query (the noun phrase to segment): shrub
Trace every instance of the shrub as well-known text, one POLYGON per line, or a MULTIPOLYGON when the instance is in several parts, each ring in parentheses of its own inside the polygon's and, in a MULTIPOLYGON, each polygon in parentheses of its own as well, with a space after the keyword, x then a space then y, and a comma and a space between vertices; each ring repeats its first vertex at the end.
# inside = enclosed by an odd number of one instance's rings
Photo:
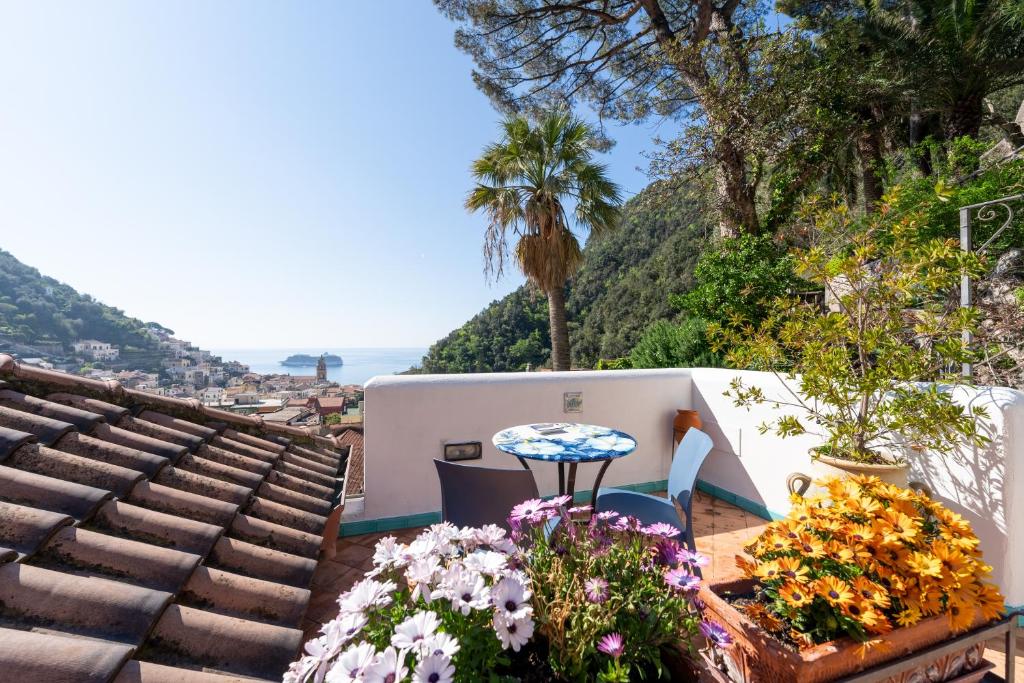
POLYGON ((701 256, 694 273, 696 285, 689 293, 670 297, 672 304, 710 322, 723 323, 740 321, 756 324, 767 315, 770 301, 805 285, 794 275, 794 265, 784 249, 767 236, 744 235, 738 238, 725 240, 701 256))
MULTIPOLYGON (((565 509, 569 499, 566 495, 549 503, 529 500, 512 510, 513 537, 520 547, 520 560, 534 590, 533 603, 538 632, 548 643, 550 664, 554 673, 569 680, 628 681, 643 677, 660 678, 662 671, 662 648, 691 644, 696 640, 701 622, 693 601, 700 582, 692 569, 707 562, 704 557, 686 550, 671 538, 680 532, 666 523, 643 527, 635 519, 608 512, 597 513, 586 524, 567 521, 575 513, 589 508, 565 509), (564 521, 547 537, 545 527, 555 515, 564 521)), ((701 632, 718 633, 711 624, 701 632)))
POLYGON ((770 523, 763 533, 744 549, 754 557, 753 563, 737 556, 737 564, 758 583, 755 600, 742 609, 767 631, 804 647, 846 636, 864 642, 935 615, 946 615, 954 632, 968 629, 979 616, 988 621, 1002 614, 1004 599, 995 586, 985 580, 991 569, 982 562, 977 540, 966 520, 926 496, 867 477, 831 478, 817 483, 826 491, 795 503, 786 520, 770 523))
POLYGON ((706 334, 707 324, 701 318, 690 318, 679 325, 661 319, 649 326, 629 356, 630 367, 637 368, 695 367, 719 367, 723 364, 721 357, 711 349, 706 334))
POLYGON ((906 215, 893 219, 884 204, 866 226, 856 223, 844 206, 812 201, 804 210, 825 244, 838 245, 834 251, 820 245, 794 255, 798 275, 825 285, 834 297, 834 311, 789 297, 776 298, 768 316, 757 326, 709 326, 715 349, 728 348, 727 360, 734 366, 774 371, 786 385, 786 395, 769 398, 758 386, 748 386, 736 377, 728 394, 739 407, 763 403, 796 408, 796 414, 783 415, 763 423, 762 431, 773 430, 782 437, 817 432, 825 441, 817 452, 854 461, 873 463, 899 461, 902 448, 950 452, 962 439, 980 447, 989 440, 978 430, 977 419, 987 414, 982 407, 965 408, 954 401, 951 392, 928 382, 961 383, 960 366, 974 358, 974 351, 962 338, 977 328, 977 312, 950 298, 964 274, 976 277, 984 267, 977 255, 961 252, 955 240, 920 239, 920 216, 906 215))

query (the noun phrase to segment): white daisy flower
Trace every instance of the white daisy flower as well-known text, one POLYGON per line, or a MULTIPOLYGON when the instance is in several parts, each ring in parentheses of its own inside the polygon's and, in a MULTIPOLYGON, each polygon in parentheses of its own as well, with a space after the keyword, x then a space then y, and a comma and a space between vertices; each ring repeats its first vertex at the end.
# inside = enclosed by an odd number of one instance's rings
POLYGON ((368 578, 356 583, 350 590, 339 597, 338 602, 341 614, 362 613, 369 609, 386 606, 392 603, 392 593, 397 589, 397 585, 392 581, 380 582, 372 578, 368 578))
POLYGON ((412 679, 414 683, 452 683, 455 672, 455 668, 451 663, 449 658, 437 655, 432 655, 423 659, 415 669, 412 679))
POLYGON ((496 609, 499 616, 507 621, 520 619, 533 613, 529 601, 532 593, 518 579, 507 577, 497 582, 491 589, 491 600, 496 609))
POLYGON ((464 566, 472 571, 491 576, 496 576, 508 568, 508 557, 503 553, 488 550, 486 551, 481 550, 468 555, 463 562, 464 566))
POLYGON ((391 640, 392 645, 400 650, 406 650, 419 649, 422 642, 434 635, 440 623, 436 613, 428 611, 420 611, 397 626, 391 640))
POLYGON ((503 619, 501 612, 496 612, 493 618, 493 627, 502 644, 503 649, 511 648, 516 652, 531 639, 534 631, 534 621, 528 616, 510 620, 503 619))
POLYGON ((438 558, 433 555, 427 558, 415 560, 406 570, 405 576, 408 583, 413 589, 412 600, 414 601, 421 596, 429 605, 433 597, 432 592, 436 575, 441 567, 438 558))
POLYGON ((458 573, 455 579, 446 585, 446 593, 452 604, 452 609, 460 612, 464 615, 469 615, 472 610, 486 608, 490 606, 489 592, 482 575, 471 571, 464 571, 458 573))
POLYGON ((386 568, 394 566, 402 566, 399 562, 404 563, 403 557, 405 550, 404 544, 399 543, 394 536, 389 536, 382 539, 376 544, 374 554, 372 559, 375 566, 379 568, 386 568))
POLYGON ((362 679, 368 683, 393 683, 404 680, 409 671, 405 664, 406 652, 400 652, 390 646, 378 654, 364 672, 362 679))
POLYGON ((372 662, 376 655, 375 648, 370 643, 361 642, 352 646, 343 652, 335 664, 327 674, 325 679, 326 683, 348 683, 361 680, 364 672, 372 662))
POLYGON ((431 637, 423 641, 421 648, 421 652, 424 656, 441 655, 451 658, 459 651, 460 647, 458 640, 446 633, 442 632, 437 632, 431 637))

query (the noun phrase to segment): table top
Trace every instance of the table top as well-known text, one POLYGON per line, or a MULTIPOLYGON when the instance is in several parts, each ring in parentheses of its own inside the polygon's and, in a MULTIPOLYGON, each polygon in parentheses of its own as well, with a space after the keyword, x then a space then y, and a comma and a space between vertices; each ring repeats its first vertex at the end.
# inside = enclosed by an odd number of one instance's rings
POLYGON ((571 423, 541 423, 511 427, 503 430, 493 436, 492 443, 500 450, 522 458, 555 462, 587 462, 607 460, 622 457, 632 452, 637 446, 636 440, 626 433, 602 426, 571 423))

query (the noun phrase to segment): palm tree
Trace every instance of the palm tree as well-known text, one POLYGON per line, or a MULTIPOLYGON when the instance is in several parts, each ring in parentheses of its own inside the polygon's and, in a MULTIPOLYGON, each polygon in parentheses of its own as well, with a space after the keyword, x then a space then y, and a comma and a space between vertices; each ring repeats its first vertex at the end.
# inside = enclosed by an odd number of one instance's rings
POLYGON ((582 257, 580 243, 570 224, 565 204, 571 205, 575 229, 598 234, 617 227, 621 202, 619 188, 607 178, 606 167, 591 160, 596 141, 589 126, 569 113, 558 111, 543 115, 534 125, 522 116, 511 116, 502 123, 503 138, 486 148, 481 157, 473 163, 472 172, 477 184, 464 203, 470 211, 485 210, 490 221, 484 238, 485 271, 499 278, 507 258, 509 238, 516 240, 514 251, 517 264, 528 280, 546 294, 549 306, 552 366, 554 370, 570 370, 570 354, 565 307, 565 284, 579 268, 582 257))

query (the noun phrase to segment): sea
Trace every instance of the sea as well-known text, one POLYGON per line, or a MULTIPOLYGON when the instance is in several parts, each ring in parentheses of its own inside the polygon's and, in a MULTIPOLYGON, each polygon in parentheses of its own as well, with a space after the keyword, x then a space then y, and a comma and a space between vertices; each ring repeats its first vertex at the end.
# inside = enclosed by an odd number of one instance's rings
POLYGON ((294 354, 306 354, 317 357, 323 353, 339 355, 343 360, 344 365, 336 367, 327 366, 327 378, 342 385, 351 384, 363 385, 374 376, 401 373, 420 363, 427 350, 426 348, 294 348, 272 349, 239 349, 217 348, 210 351, 215 355, 221 356, 225 361, 235 360, 249 366, 253 373, 271 374, 315 375, 316 364, 305 367, 280 365, 281 361, 294 354))

